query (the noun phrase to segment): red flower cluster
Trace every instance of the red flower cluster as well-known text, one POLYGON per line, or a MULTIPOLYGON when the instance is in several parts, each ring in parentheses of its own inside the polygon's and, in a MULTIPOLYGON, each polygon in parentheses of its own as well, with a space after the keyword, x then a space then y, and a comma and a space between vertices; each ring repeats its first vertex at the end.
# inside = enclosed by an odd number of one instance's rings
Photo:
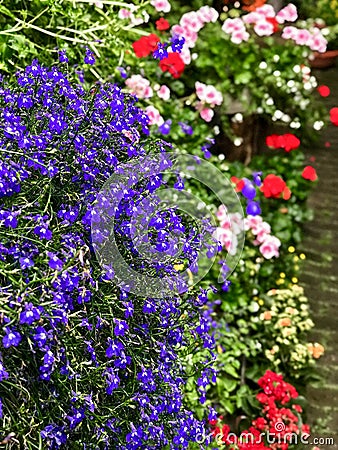
POLYGON ((139 40, 135 41, 132 45, 135 53, 138 58, 149 56, 152 52, 156 50, 158 42, 160 42, 160 38, 155 34, 149 34, 151 35, 141 37, 139 40))
POLYGON ((179 53, 169 53, 167 58, 162 59, 159 64, 159 66, 163 72, 167 72, 167 71, 175 78, 179 78, 182 74, 184 70, 185 66, 185 65, 179 53))
POLYGON ((229 449, 244 450, 288 450, 290 444, 293 444, 292 439, 293 433, 299 435, 302 433, 310 434, 310 429, 308 425, 304 424, 300 425, 299 415, 302 411, 301 405, 295 404, 288 408, 286 405, 292 400, 297 398, 298 394, 295 388, 291 385, 283 380, 283 376, 269 370, 257 381, 263 392, 257 394, 257 400, 262 404, 262 412, 261 416, 252 421, 250 428, 242 432, 239 437, 235 434, 231 432, 228 424, 222 424, 223 417, 209 422, 211 429, 212 436, 229 449), (275 442, 271 443, 271 436, 275 438, 275 442), (269 435, 269 440, 264 438, 269 435))
POLYGON ((288 200, 291 196, 291 192, 282 178, 273 174, 269 174, 263 181, 261 188, 261 190, 266 198, 278 198, 282 197, 283 199, 288 200))
POLYGON ((157 30, 162 31, 168 30, 170 28, 170 24, 169 23, 166 19, 162 18, 161 18, 155 22, 157 30))
POLYGON ((266 145, 270 147, 275 149, 279 148, 283 148, 286 152, 290 152, 290 151, 298 148, 300 144, 300 140, 294 135, 289 133, 282 135, 271 135, 266 137, 266 145))
POLYGON ((314 181, 316 181, 318 177, 315 169, 311 166, 306 166, 303 171, 302 173, 302 177, 307 180, 314 181))
POLYGON ((330 89, 329 87, 325 85, 320 85, 322 86, 318 86, 317 90, 322 97, 328 97, 330 94, 330 89))
POLYGON ((331 108, 330 113, 330 119, 333 125, 338 126, 338 107, 333 107, 335 108, 331 108))
POLYGON ((275 34, 279 29, 279 24, 275 17, 266 17, 266 19, 265 20, 273 25, 274 28, 273 31, 275 34))

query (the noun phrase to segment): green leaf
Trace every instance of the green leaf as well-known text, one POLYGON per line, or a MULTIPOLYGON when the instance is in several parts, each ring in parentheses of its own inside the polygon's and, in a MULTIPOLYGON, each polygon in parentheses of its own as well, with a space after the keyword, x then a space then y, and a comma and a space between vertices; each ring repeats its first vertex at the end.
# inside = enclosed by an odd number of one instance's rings
POLYGON ((15 19, 15 17, 13 13, 4 6, 2 5, 0 5, 0 13, 1 13, 10 17, 14 19, 15 19))

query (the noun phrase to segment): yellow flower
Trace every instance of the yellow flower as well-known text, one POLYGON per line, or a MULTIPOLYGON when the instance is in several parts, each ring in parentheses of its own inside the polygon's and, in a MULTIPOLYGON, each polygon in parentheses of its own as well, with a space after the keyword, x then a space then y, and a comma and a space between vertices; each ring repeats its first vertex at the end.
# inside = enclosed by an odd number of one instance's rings
POLYGON ((292 280, 293 283, 298 283, 298 278, 297 277, 293 277, 292 280))
POLYGON ((299 256, 301 260, 305 260, 306 259, 306 255, 303 253, 299 255, 299 256))
POLYGON ((295 251, 295 247, 291 246, 289 246, 288 250, 290 253, 294 253, 295 251))

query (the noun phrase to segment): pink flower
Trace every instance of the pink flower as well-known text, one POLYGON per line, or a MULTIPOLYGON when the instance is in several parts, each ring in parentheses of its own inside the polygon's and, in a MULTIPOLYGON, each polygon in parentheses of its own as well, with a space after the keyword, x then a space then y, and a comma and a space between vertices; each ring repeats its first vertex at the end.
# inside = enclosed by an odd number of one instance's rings
POLYGON ((274 27, 272 23, 268 22, 264 19, 263 20, 259 20, 254 26, 254 30, 258 36, 269 36, 273 34, 274 32, 274 27))
POLYGON ((209 22, 215 23, 217 20, 219 16, 218 12, 213 8, 206 5, 207 6, 202 6, 197 12, 199 19, 204 23, 211 23, 209 22))
POLYGON ((220 222, 221 223, 228 220, 228 214, 227 209, 225 205, 220 205, 217 211, 216 216, 220 222))
POLYGON ((131 93, 135 94, 139 99, 148 98, 149 98, 153 96, 153 91, 148 80, 144 78, 140 75, 133 75, 129 78, 125 80, 125 82, 131 93))
POLYGON ((236 253, 238 242, 237 236, 229 229, 221 228, 222 227, 217 227, 213 235, 214 238, 219 241, 222 245, 231 255, 235 255, 236 253))
POLYGON ((246 231, 251 230, 253 230, 253 233, 256 234, 254 230, 255 230, 261 225, 263 221, 262 217, 258 215, 256 216, 248 215, 244 220, 244 228, 246 231))
POLYGON ((294 39, 298 31, 298 30, 296 27, 292 26, 286 26, 283 30, 282 34, 282 38, 287 39, 294 39))
POLYGON ((197 96, 202 100, 204 99, 204 94, 206 86, 205 84, 197 81, 196 83, 195 81, 195 87, 197 96))
POLYGON ((216 105, 221 105, 223 101, 223 97, 220 91, 217 90, 214 86, 210 85, 206 85, 202 83, 198 82, 195 83, 196 93, 197 95, 200 100, 204 103, 206 103, 213 107, 216 105))
POLYGON ((229 19, 226 19, 222 26, 222 30, 227 34, 232 34, 233 32, 242 30, 245 31, 245 27, 243 21, 239 18, 232 19, 228 18, 229 19))
POLYGON ((243 15, 243 22, 247 23, 248 24, 253 24, 264 18, 264 16, 260 14, 255 11, 245 15, 244 17, 243 15))
POLYGON ((157 92, 158 97, 166 101, 169 100, 170 96, 170 90, 166 85, 162 85, 158 91, 157 92))
POLYGON ((210 122, 212 119, 214 115, 214 111, 210 108, 203 108, 200 112, 200 114, 201 118, 207 122, 210 122))
POLYGON ((198 38, 198 33, 189 28, 184 28, 183 35, 183 36, 185 39, 185 45, 191 48, 193 48, 198 38))
POLYGON ((148 115, 149 121, 149 125, 156 125, 160 126, 164 123, 164 119, 163 118, 160 114, 158 110, 158 109, 151 105, 145 109, 146 114, 148 115))
POLYGON ((298 16, 297 9, 295 5, 291 3, 285 7, 278 12, 276 16, 276 21, 277 19, 278 23, 282 24, 285 22, 293 22, 297 20, 298 16))
POLYGON ((157 11, 160 12, 168 13, 171 9, 171 6, 168 0, 151 0, 151 5, 154 6, 157 11))
POLYGON ((130 18, 131 14, 131 11, 128 9, 123 8, 121 9, 120 9, 118 13, 118 17, 121 19, 125 19, 130 18))
POLYGON ((201 29, 203 27, 203 23, 196 11, 192 11, 187 13, 183 14, 180 20, 180 25, 186 30, 190 30, 188 31, 193 32, 198 33, 201 29))
POLYGON ((312 37, 310 32, 308 30, 304 29, 297 29, 297 32, 296 32, 294 37, 293 38, 295 42, 299 45, 306 45, 310 42, 311 38, 312 37))
POLYGON ((270 225, 267 222, 263 222, 259 228, 257 229, 256 230, 256 240, 255 245, 258 245, 264 243, 268 238, 269 235, 270 237, 271 229, 270 225))
POLYGON ((191 63, 191 55, 190 50, 188 46, 184 44, 182 50, 180 54, 182 61, 187 65, 191 63))
POLYGON ((240 30, 239 30, 232 33, 231 38, 230 40, 235 44, 239 44, 244 41, 248 41, 250 37, 249 33, 244 29, 240 30))
POLYGON ((320 29, 314 27, 313 34, 309 40, 308 44, 311 50, 313 51, 317 51, 322 53, 326 51, 327 46, 328 42, 325 38, 321 33, 320 29))
POLYGON ((270 17, 275 17, 275 11, 272 5, 265 4, 263 6, 256 8, 255 12, 266 18, 270 17))
POLYGON ((221 105, 223 101, 223 97, 220 91, 216 90, 216 88, 215 87, 211 85, 207 85, 205 91, 205 102, 211 105, 212 107, 216 105, 221 105))
POLYGON ((172 35, 178 35, 182 36, 184 35, 184 31, 185 31, 183 27, 181 25, 175 24, 177 25, 173 25, 173 28, 172 26, 171 31, 172 35))
POLYGON ((268 235, 264 241, 259 248, 260 251, 265 259, 270 259, 273 257, 278 257, 279 255, 279 248, 281 244, 280 240, 276 237, 274 236, 268 235))

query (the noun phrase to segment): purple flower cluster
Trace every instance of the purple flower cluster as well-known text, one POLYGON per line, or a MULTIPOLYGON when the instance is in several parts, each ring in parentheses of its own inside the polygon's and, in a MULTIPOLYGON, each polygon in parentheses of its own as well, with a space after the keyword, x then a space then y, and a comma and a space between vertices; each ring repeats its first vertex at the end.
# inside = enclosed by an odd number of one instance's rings
MULTIPOLYGON (((101 268, 92 244, 108 238, 106 234, 90 236, 91 223, 100 221, 94 203, 103 184, 123 165, 147 154, 147 165, 154 151, 164 154, 168 144, 148 140, 147 115, 135 105, 135 98, 127 97, 116 85, 98 85, 87 91, 57 67, 47 69, 34 60, 12 85, 3 80, 0 85, 0 187, 0 417, 6 416, 7 431, 14 431, 23 448, 29 438, 31 446, 37 446, 41 437, 46 448, 103 448, 120 450, 147 449, 183 449, 206 433, 204 426, 184 404, 182 392, 187 378, 183 355, 192 349, 203 356, 196 363, 196 379, 203 402, 207 386, 215 377, 209 362, 214 358, 215 343, 211 315, 207 313, 207 292, 182 289, 182 294, 160 298, 136 296, 127 285, 118 287, 113 283, 116 269, 111 264, 101 268)), ((201 240, 192 223, 182 218, 174 208, 152 215, 147 232, 141 236, 163 257, 150 267, 141 258, 135 246, 131 215, 139 212, 140 221, 144 219, 146 197, 168 182, 155 172, 144 182, 131 184, 130 190, 117 190, 119 205, 114 231, 119 249, 134 270, 148 272, 152 269, 155 277, 175 273, 173 261, 179 247, 182 251, 182 259, 188 266, 194 262, 201 240)), ((87 50, 87 64, 92 64, 93 55, 87 50)), ((182 180, 177 179, 177 190, 182 188, 182 180)))
POLYGON ((153 53, 153 57, 156 59, 162 60, 168 57, 168 48, 170 47, 172 52, 177 53, 181 53, 185 42, 185 38, 183 36, 175 35, 171 37, 169 42, 165 43, 158 43, 156 49, 153 53))
POLYGON ((261 178, 261 172, 254 172, 252 176, 253 177, 253 181, 246 178, 243 179, 244 183, 241 193, 247 201, 246 213, 253 216, 261 214, 261 209, 259 201, 255 201, 257 187, 260 187, 262 183, 261 178))

